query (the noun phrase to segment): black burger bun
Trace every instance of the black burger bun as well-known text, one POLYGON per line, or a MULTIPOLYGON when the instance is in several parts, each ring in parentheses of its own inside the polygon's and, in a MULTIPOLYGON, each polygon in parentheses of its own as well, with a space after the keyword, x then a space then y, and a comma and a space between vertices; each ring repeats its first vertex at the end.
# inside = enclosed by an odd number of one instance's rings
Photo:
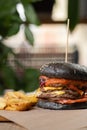
POLYGON ((44 75, 51 78, 61 78, 73 80, 78 80, 87 81, 87 67, 86 67, 82 65, 71 63, 67 63, 63 62, 59 63, 60 62, 56 62, 52 63, 49 63, 42 66, 40 70, 41 71, 41 75, 44 75))
POLYGON ((37 104, 38 107, 46 109, 57 110, 69 110, 82 109, 87 109, 87 102, 83 102, 70 104, 61 104, 53 102, 51 102, 43 100, 40 99, 37 104))

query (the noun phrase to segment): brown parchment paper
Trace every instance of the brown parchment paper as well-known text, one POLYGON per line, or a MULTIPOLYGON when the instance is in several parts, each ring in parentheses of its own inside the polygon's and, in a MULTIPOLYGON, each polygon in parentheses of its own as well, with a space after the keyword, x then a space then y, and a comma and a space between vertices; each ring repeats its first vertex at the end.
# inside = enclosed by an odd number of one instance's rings
POLYGON ((20 125, 29 130, 86 130, 87 128, 87 109, 75 110, 50 110, 38 108, 37 107, 33 109, 28 111, 21 111, 23 112, 17 111, 8 111, 0 110, 0 116, 2 116, 8 119, 9 120, 14 122, 20 125))

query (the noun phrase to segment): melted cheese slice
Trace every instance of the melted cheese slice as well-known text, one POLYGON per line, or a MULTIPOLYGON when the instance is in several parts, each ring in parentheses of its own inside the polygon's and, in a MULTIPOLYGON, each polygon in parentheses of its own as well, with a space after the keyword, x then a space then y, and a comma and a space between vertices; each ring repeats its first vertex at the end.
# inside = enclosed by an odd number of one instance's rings
POLYGON ((61 87, 56 87, 58 88, 54 87, 44 87, 45 92, 46 91, 51 90, 61 90, 63 88, 61 87))
POLYGON ((65 94, 65 92, 63 91, 55 91, 53 92, 52 93, 52 94, 61 95, 65 94))

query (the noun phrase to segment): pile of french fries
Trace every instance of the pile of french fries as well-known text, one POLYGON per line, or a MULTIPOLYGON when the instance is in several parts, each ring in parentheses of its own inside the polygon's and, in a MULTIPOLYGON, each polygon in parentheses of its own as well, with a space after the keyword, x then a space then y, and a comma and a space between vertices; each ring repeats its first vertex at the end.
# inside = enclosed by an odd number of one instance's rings
POLYGON ((31 109, 34 105, 35 107, 35 103, 36 104, 38 100, 36 94, 35 93, 33 94, 29 94, 27 95, 26 93, 19 91, 14 91, 12 92, 6 92, 3 97, 0 97, 0 110, 6 110, 19 111, 23 111, 31 109))

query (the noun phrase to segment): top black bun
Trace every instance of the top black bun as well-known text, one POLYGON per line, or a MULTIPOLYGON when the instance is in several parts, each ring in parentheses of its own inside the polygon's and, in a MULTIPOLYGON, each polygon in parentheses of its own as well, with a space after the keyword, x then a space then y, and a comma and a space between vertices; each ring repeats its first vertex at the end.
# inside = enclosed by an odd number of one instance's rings
POLYGON ((74 80, 78 80, 87 81, 87 67, 77 64, 71 63, 64 63, 66 62, 62 63, 56 62, 54 63, 49 63, 42 66, 40 70, 41 70, 41 74, 49 77, 61 78, 74 80))

